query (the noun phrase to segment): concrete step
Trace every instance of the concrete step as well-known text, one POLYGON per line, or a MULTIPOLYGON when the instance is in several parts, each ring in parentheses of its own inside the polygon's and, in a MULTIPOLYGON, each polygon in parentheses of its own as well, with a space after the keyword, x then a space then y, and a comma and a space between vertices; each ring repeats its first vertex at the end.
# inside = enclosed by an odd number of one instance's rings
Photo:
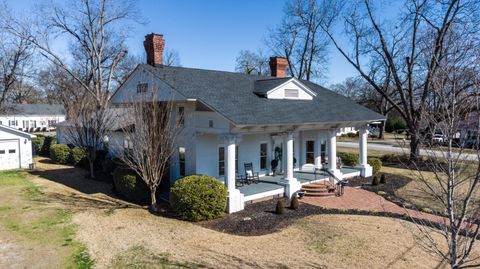
POLYGON ((333 192, 319 192, 321 193, 315 192, 305 192, 305 196, 308 197, 324 197, 335 196, 335 193, 333 192))

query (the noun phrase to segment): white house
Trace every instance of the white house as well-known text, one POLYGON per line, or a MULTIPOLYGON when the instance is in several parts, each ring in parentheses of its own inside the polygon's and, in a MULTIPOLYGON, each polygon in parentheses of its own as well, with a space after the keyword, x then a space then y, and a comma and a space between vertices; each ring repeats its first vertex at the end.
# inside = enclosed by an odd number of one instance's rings
MULTIPOLYGON (((279 57, 270 58, 271 76, 259 76, 228 72, 164 66, 162 62, 164 40, 162 35, 148 34, 144 42, 147 56, 147 64, 138 65, 126 81, 112 97, 111 102, 113 107, 121 107, 149 93, 156 91, 161 100, 174 99, 176 116, 182 119, 183 128, 175 146, 176 150, 170 162, 170 178, 172 183, 182 176, 192 174, 204 174, 213 176, 224 182, 228 189, 228 212, 242 211, 245 202, 268 196, 283 195, 290 197, 304 185, 316 180, 338 180, 357 175, 370 176, 373 170, 367 163, 367 126, 370 122, 384 120, 383 116, 357 104, 353 101, 309 81, 286 77, 287 60, 279 57), (337 167, 336 144, 336 137, 341 128, 352 127, 359 131, 360 163, 359 167, 341 168, 337 167), (244 164, 252 162, 254 171, 259 172, 261 178, 260 183, 237 187, 237 179, 245 174, 244 164), (270 162, 278 158, 280 175, 272 176, 270 162), (312 167, 325 168, 325 173, 321 174, 313 173, 312 167)), ((121 132, 116 132, 109 143, 111 147, 128 147, 128 141, 124 141, 121 132)))
POLYGON ((8 126, 23 131, 31 132, 46 131, 50 131, 55 130, 56 124, 65 120, 65 111, 63 105, 53 104, 9 104, 3 112, 0 112, 0 125, 8 126))
POLYGON ((35 135, 20 131, 17 129, 6 126, 0 125, 0 170, 14 169, 23 168, 29 168, 30 164, 32 164, 32 138, 35 138, 35 135))

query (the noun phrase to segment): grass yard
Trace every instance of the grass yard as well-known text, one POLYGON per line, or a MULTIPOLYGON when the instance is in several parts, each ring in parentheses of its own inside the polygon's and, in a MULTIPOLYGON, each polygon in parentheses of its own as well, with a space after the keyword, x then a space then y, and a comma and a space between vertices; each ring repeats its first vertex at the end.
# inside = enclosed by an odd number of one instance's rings
MULTIPOLYGON (((368 157, 375 157, 380 158, 385 155, 388 154, 393 154, 388 152, 382 151, 370 150, 369 148, 368 153, 368 157)), ((359 149, 357 148, 341 147, 337 147, 337 150, 338 152, 353 153, 358 155, 359 153, 359 149)))
POLYGON ((9 268, 12 264, 19 268, 206 268, 447 268, 444 264, 425 251, 414 239, 414 225, 408 222, 383 217, 321 214, 300 219, 274 233, 257 236, 238 236, 212 230, 193 223, 152 215, 147 210, 118 201, 108 190, 106 183, 85 179, 83 170, 62 165, 54 165, 41 160, 37 163, 38 171, 31 174, 16 171, 0 173, 0 268, 9 268))
POLYGON ((4 243, 6 247, 0 248, 0 268, 18 267, 33 268, 90 268, 92 263, 83 245, 74 239, 76 227, 71 221, 72 213, 67 210, 51 207, 49 200, 45 199, 42 188, 28 180, 25 172, 15 171, 0 172, 0 243, 4 243))

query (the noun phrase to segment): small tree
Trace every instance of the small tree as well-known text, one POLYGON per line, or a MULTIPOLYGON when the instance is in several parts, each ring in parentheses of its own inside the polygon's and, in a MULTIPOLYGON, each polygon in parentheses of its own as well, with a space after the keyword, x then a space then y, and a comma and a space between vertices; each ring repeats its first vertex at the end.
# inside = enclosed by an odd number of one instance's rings
POLYGON ((134 123, 122 128, 127 147, 125 148, 124 152, 117 154, 125 164, 138 173, 150 189, 151 203, 151 210, 157 211, 156 194, 157 189, 168 168, 169 160, 173 153, 173 146, 180 127, 180 121, 174 119, 172 112, 174 105, 172 99, 160 101, 155 95, 152 97, 144 95, 141 100, 132 102, 129 107, 128 121, 134 123))
POLYGON ((97 151, 105 146, 105 138, 108 137, 113 125, 113 118, 117 116, 116 110, 104 108, 97 105, 97 103, 92 101, 91 95, 86 94, 81 98, 74 99, 77 102, 69 104, 70 110, 70 119, 67 123, 68 125, 65 129, 65 138, 69 144, 84 148, 86 153, 86 157, 89 165, 90 177, 95 179, 94 165, 97 155, 97 151))

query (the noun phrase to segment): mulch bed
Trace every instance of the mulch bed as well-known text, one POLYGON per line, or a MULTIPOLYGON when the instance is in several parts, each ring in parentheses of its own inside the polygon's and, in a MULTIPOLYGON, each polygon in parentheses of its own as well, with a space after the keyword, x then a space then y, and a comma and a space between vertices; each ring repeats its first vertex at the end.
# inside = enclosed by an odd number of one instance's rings
MULTIPOLYGON (((218 219, 200 222, 195 224, 217 231, 235 235, 250 236, 257 236, 276 232, 302 218, 314 215, 327 214, 356 215, 365 215, 372 216, 389 217, 401 219, 408 221, 413 221, 407 214, 401 214, 388 212, 372 211, 353 209, 344 209, 324 208, 300 202, 300 207, 296 210, 286 208, 284 214, 280 215, 275 214, 275 209, 278 199, 275 199, 247 205, 244 210, 236 213, 226 215, 218 219)), ((289 204, 286 198, 280 198, 285 200, 287 206, 289 204)))

